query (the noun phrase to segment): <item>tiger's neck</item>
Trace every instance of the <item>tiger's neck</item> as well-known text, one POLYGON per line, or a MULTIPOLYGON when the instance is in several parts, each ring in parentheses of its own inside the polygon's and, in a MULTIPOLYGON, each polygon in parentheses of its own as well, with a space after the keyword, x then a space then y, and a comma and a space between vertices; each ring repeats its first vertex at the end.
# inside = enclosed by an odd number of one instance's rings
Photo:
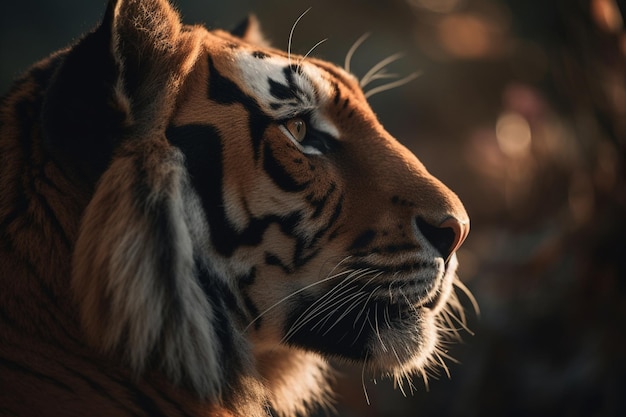
POLYGON ((86 203, 86 198, 62 173, 58 166, 47 154, 44 148, 41 134, 40 115, 47 85, 60 59, 48 59, 37 65, 4 97, 0 111, 0 154, 2 158, 0 165, 0 188, 3 192, 0 208, 0 278, 1 282, 0 301, 6 315, 10 316, 23 331, 45 332, 45 336, 77 334, 78 325, 70 292, 71 255, 76 237, 80 217, 86 203), (32 300, 46 300, 48 305, 28 308, 32 300))

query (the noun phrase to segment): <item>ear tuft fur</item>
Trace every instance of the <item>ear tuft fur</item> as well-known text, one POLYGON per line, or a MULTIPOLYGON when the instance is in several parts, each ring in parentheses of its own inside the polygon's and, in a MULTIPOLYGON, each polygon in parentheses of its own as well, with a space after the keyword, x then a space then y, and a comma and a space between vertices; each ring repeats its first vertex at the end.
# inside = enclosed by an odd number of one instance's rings
POLYGON ((246 18, 239 23, 231 32, 231 34, 253 45, 265 47, 270 47, 270 42, 267 41, 261 29, 261 26, 257 18, 254 14, 249 14, 246 18))
POLYGON ((112 35, 110 49, 122 74, 115 88, 119 95, 127 96, 131 104, 134 122, 141 131, 149 127, 165 128, 161 124, 174 104, 172 91, 176 90, 195 62, 200 47, 197 38, 181 36, 182 23, 179 15, 167 0, 117 0, 110 4, 111 13, 110 22, 105 19, 103 25, 110 24, 112 35))

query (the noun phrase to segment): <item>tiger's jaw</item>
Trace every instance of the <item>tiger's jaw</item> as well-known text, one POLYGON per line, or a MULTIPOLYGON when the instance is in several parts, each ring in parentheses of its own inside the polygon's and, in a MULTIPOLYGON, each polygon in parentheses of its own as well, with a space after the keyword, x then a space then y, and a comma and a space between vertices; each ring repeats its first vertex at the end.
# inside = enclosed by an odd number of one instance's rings
POLYGON ((406 278, 399 278, 397 274, 384 274, 373 269, 355 268, 360 262, 347 260, 344 270, 332 272, 332 283, 321 294, 303 291, 296 295, 290 304, 291 308, 284 323, 283 338, 285 344, 317 352, 325 356, 364 364, 371 372, 394 376, 407 375, 418 372, 427 367, 437 349, 440 338, 439 331, 442 326, 441 314, 451 297, 457 264, 454 254, 445 267, 442 258, 434 259, 418 272, 406 274, 406 278))

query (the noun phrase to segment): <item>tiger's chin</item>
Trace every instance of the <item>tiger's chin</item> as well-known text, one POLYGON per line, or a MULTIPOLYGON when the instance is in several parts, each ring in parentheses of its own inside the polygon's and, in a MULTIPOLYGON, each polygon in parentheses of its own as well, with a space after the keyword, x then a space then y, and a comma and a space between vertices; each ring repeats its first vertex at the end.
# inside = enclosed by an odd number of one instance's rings
POLYGON ((287 322, 285 339, 287 344, 319 353, 323 356, 362 365, 367 372, 375 376, 390 377, 399 381, 419 373, 425 378, 425 371, 443 365, 441 346, 450 335, 458 336, 456 329, 452 329, 450 315, 456 312, 463 317, 460 304, 453 289, 456 276, 457 260, 454 254, 447 265, 436 273, 434 288, 425 295, 405 294, 385 290, 386 296, 370 296, 363 303, 356 302, 360 299, 357 291, 346 291, 342 300, 325 307, 302 295, 296 302, 287 322))

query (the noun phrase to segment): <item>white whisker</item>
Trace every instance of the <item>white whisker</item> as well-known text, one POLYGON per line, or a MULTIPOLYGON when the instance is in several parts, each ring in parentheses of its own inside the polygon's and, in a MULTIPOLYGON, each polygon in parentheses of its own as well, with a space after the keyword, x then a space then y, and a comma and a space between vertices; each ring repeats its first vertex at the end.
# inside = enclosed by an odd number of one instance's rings
MULTIPOLYGON (((359 338, 363 331, 366 323, 367 323, 367 320, 363 320, 363 323, 360 328, 357 334, 352 343, 353 346, 359 338)), ((357 320, 356 319, 353 325, 353 328, 357 328, 356 327, 357 320)), ((369 311, 371 311, 368 309, 366 316, 369 315, 369 311)), ((367 302, 366 300, 365 307, 367 306, 367 302)))
POLYGON ((382 60, 375 65, 361 78, 360 83, 361 88, 365 88, 371 81, 371 78, 377 73, 385 67, 391 63, 400 59, 404 56, 404 53, 396 53, 382 60))
POLYGON ((469 329, 464 321, 459 318, 452 312, 446 308, 442 309, 455 321, 467 332, 471 335, 474 336, 474 332, 473 332, 469 329))
POLYGON ((420 372, 422 376, 423 380, 426 390, 427 391, 429 391, 429 385, 428 376, 425 370, 423 368, 420 372))
MULTIPOLYGON (((355 328, 357 322, 360 317, 364 311, 367 306, 369 302, 369 301, 374 294, 381 286, 379 284, 379 286, 374 289, 374 290, 370 292, 368 299, 367 299, 363 308, 359 313, 355 319, 355 321, 353 325, 353 328, 355 328)), ((381 274, 379 274, 374 277, 375 278, 381 274)), ((364 285, 364 286, 368 284, 369 284, 369 282, 365 284, 364 285)))
POLYGON ((318 42, 311 48, 309 50, 300 60, 297 65, 298 65, 299 68, 301 65, 305 60, 318 46, 322 44, 328 40, 328 38, 324 38, 326 39, 323 39, 318 42))
MULTIPOLYGON (((296 295, 311 288, 338 277, 348 272, 349 271, 344 271, 334 275, 330 275, 326 278, 312 283, 301 288, 284 297, 266 309, 262 312, 255 318, 244 328, 244 333, 258 320, 267 313, 275 308, 287 300, 296 295)), ((340 265, 350 257, 347 257, 339 263, 331 272, 331 274, 340 265)))
POLYGON ((306 309, 294 322, 283 339, 290 337, 290 334, 296 331, 313 318, 317 316, 321 312, 325 311, 330 303, 332 303, 335 298, 342 295, 350 288, 343 285, 349 280, 355 281, 354 280, 358 279, 361 270, 356 271, 348 270, 342 273, 349 273, 349 275, 319 298, 306 309))
POLYGON ((359 293, 353 294, 349 297, 343 300, 341 297, 335 297, 339 299, 332 303, 329 303, 323 310, 319 311, 316 315, 317 316, 330 310, 329 314, 326 315, 324 319, 319 321, 311 328, 312 330, 319 326, 319 327, 323 327, 328 321, 333 313, 338 310, 345 305, 351 302, 353 298, 361 295, 359 293))
POLYGON ((383 351, 387 352, 388 350, 383 341, 381 335, 379 327, 378 318, 378 313, 377 315, 378 309, 378 303, 375 303, 375 308, 374 306, 375 312, 375 332, 383 349, 383 351))
POLYGON ((456 359, 449 355, 448 355, 446 351, 438 350, 438 354, 443 357, 457 364, 461 363, 456 359))
POLYGON ((453 324, 449 316, 449 312, 443 309, 440 315, 440 322, 443 326, 438 331, 443 332, 457 339, 460 339, 459 329, 453 324), (441 321, 441 320, 445 321, 445 327, 441 321))
POLYGON ((461 290, 470 301, 474 310, 475 314, 480 317, 480 309, 478 303, 476 299, 469 289, 465 285, 461 280, 457 278, 457 279, 454 280, 454 285, 461 290))
MULTIPOLYGON (((349 279, 353 282, 366 276, 376 272, 375 270, 362 270, 352 271, 348 277, 335 286, 322 297, 314 302, 308 309, 297 318, 282 340, 287 340, 296 332, 312 320, 335 306, 340 306, 346 303, 340 297, 354 289, 348 286, 341 288, 349 279), (334 292, 340 287, 340 291, 334 292)), ((379 287, 377 287, 371 294, 360 290, 356 294, 364 294, 367 298, 366 303, 373 294, 379 287)), ((379 272, 360 287, 365 287, 373 280, 382 274, 379 272)), ((329 314, 326 318, 316 324, 313 329, 319 325, 324 325, 330 317, 329 314)), ((352 309, 360 304, 360 301, 350 308, 352 309)))
POLYGON ((289 36, 288 41, 288 59, 290 67, 292 65, 291 60, 291 54, 292 44, 293 34, 295 30, 295 29, 299 22, 311 9, 311 7, 310 7, 302 13, 296 20, 292 26, 289 36))
POLYGON ((392 328, 390 315, 389 314, 389 310, 388 306, 385 306, 384 313, 385 324, 386 324, 388 329, 390 329, 392 328))
POLYGON ((369 83, 370 83, 377 80, 384 79, 390 79, 399 77, 399 75, 397 74, 392 73, 388 73, 383 70, 382 71, 370 77, 369 83))
POLYGON ((371 405, 365 382, 365 368, 366 366, 369 353, 366 353, 365 359, 364 359, 362 368, 361 377, 362 386, 367 404, 371 405))
POLYGON ((357 298, 356 302, 353 303, 349 308, 344 311, 340 317, 338 317, 334 324, 329 327, 323 335, 325 335, 337 325, 346 316, 359 305, 362 300, 365 300, 368 294, 366 293, 357 293, 358 297, 354 297, 352 298, 357 298))
POLYGON ((439 362, 443 368, 449 380, 451 377, 451 375, 449 370, 443 359, 439 353, 439 352, 437 349, 434 353, 434 355, 438 358, 439 362))
POLYGON ((368 98, 372 96, 381 92, 389 90, 404 85, 417 78, 421 75, 421 72, 415 72, 399 80, 382 85, 374 88, 365 93, 365 97, 368 98))
POLYGON ((352 58, 354 54, 359 47, 370 35, 370 33, 365 33, 359 37, 351 47, 346 55, 344 64, 344 68, 346 72, 350 73, 350 67, 352 58))
POLYGON ((313 319, 333 307, 344 302, 340 297, 352 289, 348 286, 344 286, 348 280, 354 281, 371 272, 367 271, 364 274, 361 269, 357 271, 343 271, 351 273, 346 278, 336 285, 329 291, 308 307, 294 322, 291 327, 286 333, 282 340, 284 341, 289 339, 292 335, 313 319), (340 288, 337 292, 336 290, 340 288))

